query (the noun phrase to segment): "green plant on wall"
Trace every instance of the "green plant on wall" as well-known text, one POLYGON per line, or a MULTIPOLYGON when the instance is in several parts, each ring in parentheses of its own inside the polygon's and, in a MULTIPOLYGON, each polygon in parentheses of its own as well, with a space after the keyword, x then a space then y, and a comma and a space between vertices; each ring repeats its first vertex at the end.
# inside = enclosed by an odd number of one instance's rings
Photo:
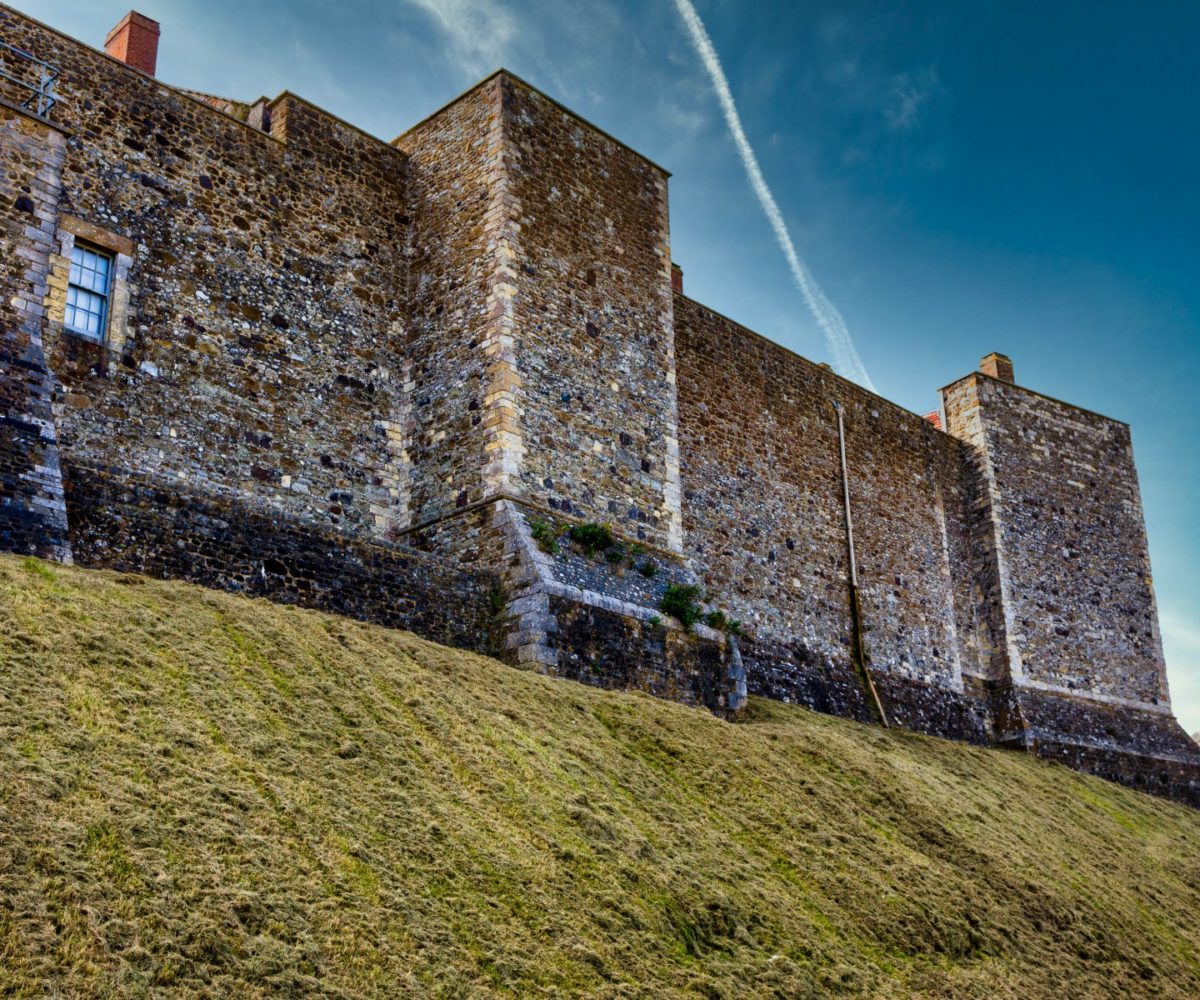
POLYGON ((556 530, 549 524, 541 520, 533 520, 530 525, 531 536, 542 551, 552 555, 557 554, 559 548, 556 530))
POLYGON ((611 549, 615 544, 615 539, 608 524, 589 522, 570 526, 567 534, 570 540, 581 547, 586 555, 590 558, 594 557, 597 552, 611 549))
POLYGON ((741 621, 737 619, 730 619, 721 609, 716 609, 704 615, 704 623, 713 629, 737 636, 743 635, 741 621))
POLYGON ((702 612, 699 602, 703 595, 700 587, 696 585, 671 583, 666 588, 659 604, 659 609, 677 619, 687 631, 691 631, 696 623, 701 617, 702 612))
POLYGON ((646 559, 636 565, 637 572, 647 579, 651 579, 655 577, 658 571, 657 565, 650 560, 646 559))

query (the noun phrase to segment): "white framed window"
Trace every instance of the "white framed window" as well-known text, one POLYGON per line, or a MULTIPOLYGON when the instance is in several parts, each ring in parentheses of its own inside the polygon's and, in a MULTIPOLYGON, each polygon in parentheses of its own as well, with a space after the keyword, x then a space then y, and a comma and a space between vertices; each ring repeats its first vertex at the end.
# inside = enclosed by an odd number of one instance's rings
POLYGON ((72 332, 97 341, 104 341, 108 320, 113 269, 113 257, 99 250, 76 243, 72 248, 69 272, 64 324, 72 332))

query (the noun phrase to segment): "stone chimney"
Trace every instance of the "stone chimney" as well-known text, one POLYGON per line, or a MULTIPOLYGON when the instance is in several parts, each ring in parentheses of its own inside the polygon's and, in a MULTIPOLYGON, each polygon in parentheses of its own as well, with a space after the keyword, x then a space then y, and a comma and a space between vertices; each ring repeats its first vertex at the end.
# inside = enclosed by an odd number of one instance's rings
POLYGON ((109 55, 149 75, 154 75, 156 69, 157 51, 160 29, 159 23, 135 11, 130 11, 109 33, 105 41, 105 49, 109 55))
POLYGON ((270 107, 271 101, 265 97, 261 97, 250 106, 246 122, 250 126, 261 131, 270 133, 271 125, 271 114, 270 107))
POLYGON ((683 294, 683 272, 681 267, 676 263, 672 262, 671 269, 671 277, 672 291, 679 294, 683 294))
POLYGON ((994 352, 981 359, 980 369, 983 373, 999 380, 1015 384, 1013 365, 1011 360, 1005 355, 994 352))

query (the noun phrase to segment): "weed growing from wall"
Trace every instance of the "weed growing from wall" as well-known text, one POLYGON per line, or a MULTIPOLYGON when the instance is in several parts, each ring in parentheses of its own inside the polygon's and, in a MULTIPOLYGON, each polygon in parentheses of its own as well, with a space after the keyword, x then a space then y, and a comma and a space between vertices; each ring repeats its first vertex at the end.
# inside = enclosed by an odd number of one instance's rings
POLYGON ((687 631, 691 631, 696 623, 700 620, 702 612, 699 602, 703 595, 700 587, 692 584, 669 583, 665 590, 659 604, 659 609, 677 619, 687 631))
POLYGON ((551 555, 556 555, 559 550, 558 539, 554 528, 545 521, 535 520, 530 523, 531 536, 542 551, 551 555))
POLYGON ((608 524, 600 524, 592 522, 571 525, 567 533, 570 540, 581 547, 588 558, 593 558, 597 552, 607 550, 613 547, 616 541, 608 524))

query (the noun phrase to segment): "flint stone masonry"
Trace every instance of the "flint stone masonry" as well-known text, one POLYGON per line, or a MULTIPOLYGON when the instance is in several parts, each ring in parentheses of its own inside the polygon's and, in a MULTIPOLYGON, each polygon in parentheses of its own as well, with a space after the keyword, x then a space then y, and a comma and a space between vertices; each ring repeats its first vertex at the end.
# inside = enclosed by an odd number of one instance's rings
POLYGON ((47 362, 44 341, 44 301, 48 285, 66 137, 58 128, 0 106, 0 204, 6 207, 2 218, 4 251, 0 264, 0 302, 0 548, 70 562, 57 429, 52 408, 63 392, 47 362))
MULTIPOLYGON (((0 548, 177 578, 376 621, 587 684, 636 688, 735 717, 750 692, 872 722, 875 692, 891 724, 972 742, 1011 746, 1200 806, 1200 752, 1171 716, 1128 428, 1018 386, 1003 354, 942 392, 946 432, 684 297, 681 270, 671 263, 666 171, 511 74, 500 70, 388 144, 289 93, 250 101, 178 89, 0 5, 0 38, 62 68, 53 122, 16 109, 23 96, 0 83, 0 548), (70 255, 77 244, 112 255, 107 331, 99 344, 63 329, 70 255), (658 609, 668 583, 703 586, 706 606, 742 621, 745 635, 683 629, 658 609), (537 520, 555 527, 607 523, 619 546, 591 557, 566 542, 546 553, 532 537, 537 520), (841 406, 859 582, 852 592, 835 402, 841 406)), ((119 55, 147 69, 149 34, 119 55)), ((154 24, 133 13, 124 28, 154 24)))
POLYGON ((949 428, 986 454, 986 487, 991 494, 1005 610, 999 625, 1006 630, 1007 669, 1015 684, 1150 709, 1168 704, 1165 664, 1158 629, 1143 515, 1128 426, 978 372, 943 390, 949 428))
POLYGON ((583 519, 612 521, 624 534, 679 551, 681 523, 673 356, 671 278, 665 172, 519 81, 500 73, 395 141, 411 156, 413 377, 412 450, 416 465, 412 501, 415 523, 489 496, 508 493, 583 519))
POLYGON ((126 470, 68 464, 65 473, 72 537, 80 563, 169 578, 180 578, 281 603, 298 604, 420 633, 443 644, 493 653, 500 652, 500 639, 488 594, 499 584, 495 574, 468 570, 406 547, 357 540, 296 522, 285 514, 247 510, 242 504, 189 493, 175 484, 130 477, 126 470))
POLYGON ((954 571, 969 561, 969 485, 961 475, 964 446, 921 419, 845 381, 680 295, 675 307, 683 465, 685 532, 688 556, 710 592, 750 629, 756 645, 742 655, 750 666, 751 691, 859 716, 860 693, 851 668, 852 629, 846 529, 834 402, 844 407, 864 642, 871 673, 930 687, 961 699, 963 673, 978 673, 979 641, 969 583, 954 571))

